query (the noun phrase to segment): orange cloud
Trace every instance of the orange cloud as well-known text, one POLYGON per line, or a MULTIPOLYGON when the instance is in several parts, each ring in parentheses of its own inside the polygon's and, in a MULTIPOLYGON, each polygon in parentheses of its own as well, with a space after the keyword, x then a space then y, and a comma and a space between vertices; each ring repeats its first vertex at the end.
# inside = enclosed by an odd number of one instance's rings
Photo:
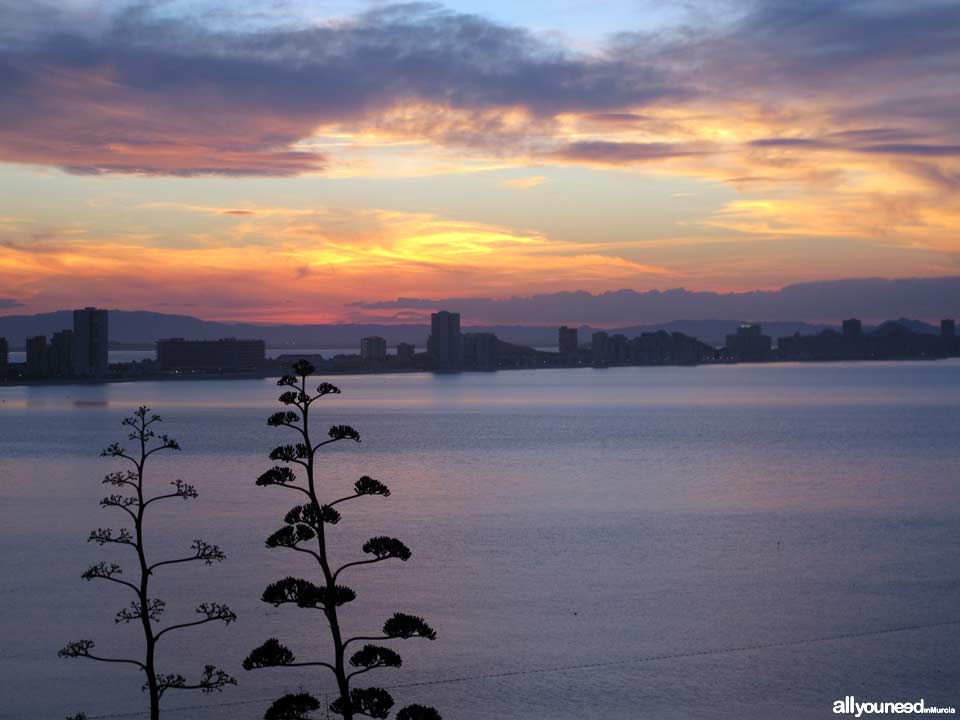
MULTIPOLYGON (((467 286, 496 293, 520 284, 553 291, 572 283, 589 287, 608 287, 610 283, 628 283, 666 274, 668 270, 609 253, 590 245, 556 242, 535 233, 520 233, 489 225, 442 219, 428 214, 333 209, 303 210, 276 208, 249 208, 236 218, 232 226, 215 233, 195 236, 191 242, 171 250, 152 239, 129 236, 79 239, 54 235, 44 240, 0 243, 0 283, 14 296, 44 308, 68 306, 80 295, 98 304, 130 307, 201 306, 208 315, 225 318, 337 320, 345 303, 358 298, 377 299, 429 290, 443 294, 455 294, 467 286), (270 237, 270 243, 251 242, 252 237, 270 237)), ((186 212, 202 211, 223 217, 224 208, 181 206, 186 212)))
MULTIPOLYGON (((326 178, 401 178, 512 169, 507 188, 526 189, 584 166, 620 183, 614 197, 630 198, 635 175, 703 180, 706 197, 726 185, 725 206, 707 216, 699 197, 674 227, 649 232, 627 198, 610 215, 585 205, 573 226, 592 242, 564 242, 536 230, 446 219, 411 211, 435 206, 430 198, 403 200, 410 212, 291 208, 221 203, 199 196, 190 207, 156 203, 146 207, 206 214, 178 225, 165 216, 154 228, 135 220, 111 236, 91 225, 43 235, 39 218, 0 218, 0 279, 20 295, 53 306, 68 293, 113 292, 130 305, 170 292, 242 315, 287 316, 311 305, 329 308, 362 294, 497 292, 570 286, 602 289, 634 282, 655 285, 683 280, 730 288, 891 269, 899 273, 946 272, 960 255, 960 148, 955 141, 960 105, 951 88, 959 55, 960 7, 938 2, 885 3, 866 13, 859 3, 824 3, 816 14, 784 0, 758 0, 754 9, 725 27, 695 27, 656 39, 622 33, 592 54, 527 31, 429 5, 385 7, 346 20, 297 28, 213 30, 195 22, 146 11, 104 18, 83 34, 65 20, 19 30, 19 15, 0 43, 0 162, 57 167, 88 174, 297 176, 322 172, 326 178), (635 221, 638 238, 608 243, 607 236, 626 237, 635 221), (835 267, 838 246, 849 264, 835 267), (905 266, 906 251, 923 257, 905 266)), ((560 201, 577 207, 577 193, 552 182, 560 201)), ((21 215, 0 205, 3 216, 21 215)))
POLYGON ((503 185, 507 187, 524 190, 538 186, 542 184, 546 181, 546 177, 542 176, 533 176, 527 177, 504 180, 503 185))

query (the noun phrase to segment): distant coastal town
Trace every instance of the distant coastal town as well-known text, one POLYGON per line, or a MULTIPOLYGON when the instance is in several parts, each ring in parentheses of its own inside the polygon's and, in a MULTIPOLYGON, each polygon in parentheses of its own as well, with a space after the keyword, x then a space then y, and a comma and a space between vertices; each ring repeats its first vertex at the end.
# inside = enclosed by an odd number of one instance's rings
POLYGON ((16 384, 218 378, 251 378, 277 376, 297 360, 305 357, 322 373, 419 372, 450 373, 512 369, 684 365, 744 363, 934 359, 960 356, 960 343, 953 318, 940 320, 939 334, 918 332, 901 322, 889 321, 867 331, 859 319, 846 319, 839 330, 829 329, 810 335, 796 334, 774 339, 758 324, 744 324, 726 336, 723 346, 715 346, 681 332, 653 331, 633 336, 596 330, 584 339, 576 327, 558 327, 556 349, 540 349, 500 340, 495 333, 463 331, 458 312, 441 311, 433 313, 425 349, 400 341, 390 353, 385 338, 378 336, 362 337, 356 353, 289 352, 268 358, 265 340, 232 338, 210 339, 165 338, 155 342, 155 357, 110 363, 109 310, 88 307, 73 311, 73 326, 51 334, 27 337, 24 362, 11 362, 9 340, 0 336, 0 383, 16 384))

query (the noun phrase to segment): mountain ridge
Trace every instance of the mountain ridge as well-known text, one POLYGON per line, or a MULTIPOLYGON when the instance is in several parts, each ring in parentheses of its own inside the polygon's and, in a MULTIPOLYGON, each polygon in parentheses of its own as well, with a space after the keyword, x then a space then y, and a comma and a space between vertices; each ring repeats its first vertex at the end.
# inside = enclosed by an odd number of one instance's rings
MULTIPOLYGON (((391 347, 400 342, 414 343, 420 349, 425 348, 429 325, 422 323, 338 323, 332 324, 236 323, 204 320, 192 316, 160 313, 148 311, 110 310, 111 345, 115 347, 151 345, 161 338, 217 339, 227 337, 264 339, 269 347, 276 349, 339 349, 359 346, 360 338, 370 335, 383 336, 391 347)), ((715 345, 722 344, 727 333, 733 332, 745 320, 709 318, 701 320, 676 320, 664 323, 637 324, 618 327, 600 328, 587 324, 577 325, 581 343, 589 342, 590 334, 596 330, 633 336, 654 331, 682 332, 715 345)), ((63 310, 50 313, 0 316, 0 336, 8 339, 12 350, 22 350, 27 337, 55 332, 72 326, 72 311, 63 310)), ((557 345, 557 325, 520 324, 464 325, 463 332, 494 332, 502 341, 522 345, 548 347, 557 345)), ((764 332, 775 338, 796 333, 814 334, 837 325, 788 320, 763 322, 764 332)), ((900 322, 919 332, 936 332, 937 328, 921 321, 907 320, 900 318, 900 322)))

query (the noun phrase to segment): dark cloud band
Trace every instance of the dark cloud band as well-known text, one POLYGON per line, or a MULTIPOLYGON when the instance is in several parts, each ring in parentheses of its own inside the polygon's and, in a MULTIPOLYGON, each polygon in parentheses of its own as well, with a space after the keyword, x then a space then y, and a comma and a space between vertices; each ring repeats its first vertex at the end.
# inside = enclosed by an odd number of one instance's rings
MULTIPOLYGON (((848 125, 863 125, 846 138, 759 138, 753 148, 811 150, 855 144, 858 152, 929 158, 956 157, 960 96, 943 91, 960 73, 960 4, 932 1, 910 3, 761 0, 754 11, 729 28, 695 28, 673 35, 620 34, 601 51, 588 55, 524 30, 426 3, 387 6, 343 22, 296 28, 207 28, 195 20, 160 17, 142 5, 85 24, 66 10, 23 13, 19 4, 0 2, 0 160, 57 166, 84 173, 287 175, 322 170, 330 159, 298 146, 323 124, 355 125, 405 103, 423 103, 452 111, 491 112, 518 107, 533 117, 531 128, 565 113, 580 113, 612 131, 645 127, 644 108, 749 102, 775 107, 797 101, 818 102, 820 113, 848 125)), ((708 148, 658 142, 625 142, 612 137, 568 143, 540 137, 532 145, 495 122, 439 132, 428 124, 410 131, 427 141, 491 148, 498 138, 549 161, 628 164, 710 152, 708 148)))

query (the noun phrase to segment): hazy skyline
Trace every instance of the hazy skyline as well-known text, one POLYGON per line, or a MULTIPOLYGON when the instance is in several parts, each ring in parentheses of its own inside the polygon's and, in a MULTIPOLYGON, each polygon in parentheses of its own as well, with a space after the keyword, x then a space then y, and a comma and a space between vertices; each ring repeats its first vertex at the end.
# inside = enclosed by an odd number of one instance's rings
POLYGON ((668 289, 727 292, 770 290, 807 281, 865 277, 940 277, 960 275, 960 100, 953 88, 960 66, 960 6, 953 2, 686 2, 667 12, 650 2, 385 4, 372 2, 264 3, 244 11, 212 3, 0 2, 0 314, 31 313, 85 305, 180 312, 211 319, 307 322, 379 317, 398 298, 506 298, 563 292, 668 289))

